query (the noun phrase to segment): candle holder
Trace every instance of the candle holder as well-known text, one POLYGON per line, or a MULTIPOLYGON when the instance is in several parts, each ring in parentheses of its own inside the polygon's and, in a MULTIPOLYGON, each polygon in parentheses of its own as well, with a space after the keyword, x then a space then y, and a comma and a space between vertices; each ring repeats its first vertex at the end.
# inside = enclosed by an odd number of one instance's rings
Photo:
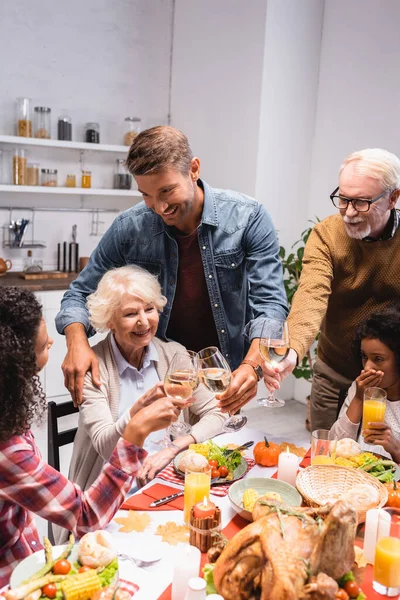
POLYGON ((196 547, 203 553, 207 552, 215 543, 218 538, 219 540, 221 529, 221 510, 216 506, 214 516, 208 517, 194 517, 194 508, 191 509, 190 514, 190 519, 189 523, 190 535, 189 544, 196 547))

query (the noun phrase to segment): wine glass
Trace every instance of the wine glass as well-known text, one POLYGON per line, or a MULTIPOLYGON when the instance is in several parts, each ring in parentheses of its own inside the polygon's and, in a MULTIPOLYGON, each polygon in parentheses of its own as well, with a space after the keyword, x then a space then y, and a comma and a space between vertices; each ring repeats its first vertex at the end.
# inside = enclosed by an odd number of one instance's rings
MULTIPOLYGON (((275 367, 287 357, 290 349, 289 342, 289 334, 287 322, 270 318, 266 318, 263 325, 259 345, 259 349, 262 359, 271 364, 272 367, 275 367)), ((274 392, 270 392, 268 398, 258 398, 257 403, 268 408, 282 407, 286 404, 284 400, 275 398, 274 392)))
MULTIPOLYGON (((217 347, 209 347, 198 352, 198 364, 201 379, 208 389, 214 393, 221 393, 227 390, 231 381, 231 370, 227 362, 217 347)), ((223 426, 223 430, 228 432, 240 430, 247 422, 247 417, 239 414, 231 416, 225 422, 223 426)))
MULTIPOLYGON (((164 390, 167 397, 180 401, 178 405, 182 406, 182 401, 186 401, 185 406, 190 406, 189 401, 199 384, 199 379, 197 363, 197 354, 189 350, 185 352, 179 352, 175 354, 164 377, 164 390)), ((167 429, 165 437, 161 444, 167 447, 173 447, 175 446, 171 440, 191 433, 191 426, 182 420, 178 420, 170 425, 167 429)))

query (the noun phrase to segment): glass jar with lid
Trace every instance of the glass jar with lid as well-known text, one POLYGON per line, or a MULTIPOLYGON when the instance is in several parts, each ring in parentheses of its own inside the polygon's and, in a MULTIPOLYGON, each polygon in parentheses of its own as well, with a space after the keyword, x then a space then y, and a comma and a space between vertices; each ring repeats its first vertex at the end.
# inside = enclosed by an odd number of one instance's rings
POLYGON ((16 185, 26 185, 27 177, 27 159, 26 154, 24 149, 17 148, 14 152, 13 161, 13 183, 16 185))
POLYGON ((27 185, 34 186, 38 186, 39 184, 39 166, 41 166, 37 163, 33 163, 29 162, 27 164, 27 185))
POLYGON ((85 141, 88 143, 100 143, 100 128, 99 123, 93 122, 88 122, 85 126, 85 141))
POLYGON ((124 121, 125 127, 124 132, 125 130, 124 137, 124 145, 129 146, 131 145, 138 134, 141 130, 141 119, 138 117, 126 117, 124 121))
POLYGON ((131 189, 132 177, 126 168, 124 159, 116 159, 116 167, 114 177, 114 189, 129 190, 131 189))
POLYGON ((32 137, 32 131, 31 108, 31 98, 23 98, 21 97, 16 99, 16 115, 17 135, 23 137, 32 137))
POLYGON ((47 139, 51 139, 51 109, 47 107, 38 106, 34 108, 35 117, 34 126, 34 134, 35 138, 47 139))
POLYGON ((58 118, 57 133, 58 140, 68 141, 72 141, 72 118, 66 115, 62 115, 58 118))
POLYGON ((55 187, 57 186, 57 182, 58 172, 56 169, 41 169, 41 184, 44 186, 55 187))
POLYGON ((84 188, 91 188, 91 171, 83 170, 82 169, 81 178, 81 187, 84 188))

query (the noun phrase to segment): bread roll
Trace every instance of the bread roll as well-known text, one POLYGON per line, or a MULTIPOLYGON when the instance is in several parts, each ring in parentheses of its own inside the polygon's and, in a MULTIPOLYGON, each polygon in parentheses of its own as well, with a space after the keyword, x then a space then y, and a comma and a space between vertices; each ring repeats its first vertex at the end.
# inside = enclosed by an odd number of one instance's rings
POLYGON ((208 462, 206 458, 202 455, 190 450, 183 453, 178 465, 179 471, 185 472, 188 470, 198 472, 202 472, 208 466, 208 462))
POLYGON ((379 494, 376 488, 371 485, 367 484, 359 484, 349 489, 343 497, 343 500, 346 500, 352 504, 356 510, 368 510, 375 507, 379 504, 379 494))
POLYGON ((357 455, 361 453, 361 448, 359 443, 354 440, 350 438, 343 438, 337 442, 336 451, 336 457, 350 458, 357 455))

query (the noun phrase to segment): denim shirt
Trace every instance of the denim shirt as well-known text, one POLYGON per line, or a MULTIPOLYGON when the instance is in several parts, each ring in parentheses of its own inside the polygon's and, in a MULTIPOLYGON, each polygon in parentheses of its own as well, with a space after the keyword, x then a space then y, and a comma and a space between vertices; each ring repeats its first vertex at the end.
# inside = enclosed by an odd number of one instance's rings
MULTIPOLYGON (((233 369, 238 367, 247 349, 246 336, 248 341, 261 336, 264 317, 286 319, 287 305, 277 238, 270 216, 256 200, 237 192, 212 188, 202 181, 204 192, 204 202, 202 218, 197 232, 207 286, 221 350, 233 369)), ((94 291, 103 274, 110 269, 131 264, 141 266, 157 276, 168 301, 160 317, 157 336, 165 340, 168 323, 175 292, 178 269, 178 246, 171 228, 167 226, 159 216, 146 206, 144 202, 140 202, 117 217, 106 232, 93 252, 87 265, 65 294, 56 321, 57 331, 62 334, 66 326, 78 321, 83 324, 89 337, 95 333, 89 321, 85 298, 94 291)))

